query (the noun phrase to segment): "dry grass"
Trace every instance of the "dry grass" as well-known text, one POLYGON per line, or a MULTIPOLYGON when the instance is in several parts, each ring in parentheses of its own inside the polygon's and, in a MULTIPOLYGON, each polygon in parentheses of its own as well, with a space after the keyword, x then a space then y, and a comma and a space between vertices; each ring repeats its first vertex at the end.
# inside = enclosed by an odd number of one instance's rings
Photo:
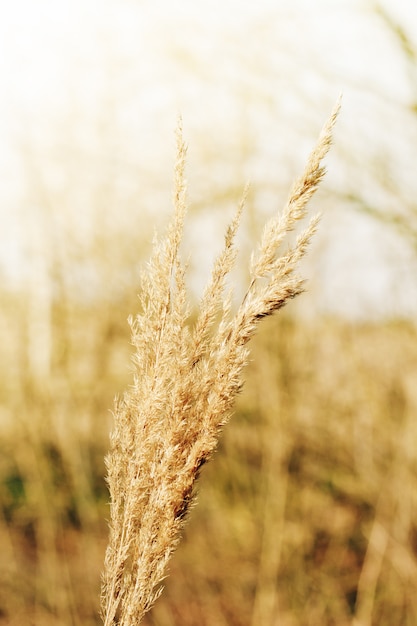
POLYGON ((189 321, 191 312, 185 286, 185 268, 179 255, 187 206, 184 174, 186 150, 180 128, 177 137, 178 154, 175 174, 174 217, 165 239, 154 243, 154 251, 147 269, 142 278, 141 302, 142 310, 131 323, 135 370, 133 384, 115 408, 110 452, 106 460, 111 501, 110 537, 105 560, 102 595, 102 614, 105 625, 132 626, 139 623, 161 592, 167 563, 179 540, 187 513, 193 500, 193 490, 201 467, 211 456, 217 445, 220 431, 229 418, 236 397, 242 385, 242 371, 248 360, 247 343, 253 335, 260 320, 274 313, 303 291, 303 279, 295 272, 317 227, 318 217, 313 218, 289 249, 278 256, 278 251, 299 220, 306 216, 308 202, 325 174, 322 162, 330 147, 332 131, 340 108, 338 104, 321 134, 302 175, 294 185, 283 211, 267 223, 258 250, 251 258, 249 287, 236 312, 232 312, 232 292, 226 289, 226 282, 236 260, 234 241, 244 204, 244 198, 226 233, 224 248, 215 263, 211 278, 203 296, 195 323, 191 327, 189 321))
MULTIPOLYGON (((263 322, 252 342, 243 392, 238 396, 233 427, 223 430, 214 462, 206 465, 200 479, 198 502, 182 532, 183 540, 170 562, 164 592, 143 620, 144 626, 278 626, 354 625, 411 626, 417 623, 417 482, 416 427, 417 327, 411 320, 360 324, 338 319, 293 320, 293 306, 263 322)), ((33 367, 38 362, 35 350, 46 347, 27 340, 33 327, 34 294, 1 292, 0 333, 2 344, 0 367, 0 626, 99 626, 99 578, 108 537, 108 491, 103 478, 112 397, 130 383, 128 332, 124 320, 137 304, 131 285, 122 298, 111 297, 80 302, 73 291, 62 290, 66 297, 53 300, 48 317, 51 367, 48 376, 33 367)))
MULTIPOLYGON (((413 626, 417 618, 415 587, 417 583, 417 491, 416 422, 417 330, 413 322, 385 322, 358 325, 335 319, 312 320, 310 324, 292 318, 293 306, 263 322, 253 341, 243 392, 239 395, 232 427, 224 429, 214 463, 207 464, 200 478, 198 501, 183 531, 183 541, 170 562, 164 592, 143 621, 144 626, 250 626, 259 616, 266 626, 350 625, 355 614, 363 620, 365 607, 371 624, 381 626, 413 626), (388 538, 379 569, 364 564, 375 562, 371 538, 374 524, 383 528, 388 538)), ((9 429, 1 431, 0 507, 0 625, 5 626, 97 626, 100 575, 107 539, 108 493, 103 480, 103 458, 108 440, 106 415, 114 393, 129 384, 127 334, 123 321, 136 302, 130 300, 108 310, 107 323, 97 312, 104 304, 95 302, 89 309, 74 311, 70 329, 61 313, 55 310, 53 331, 57 362, 48 388, 36 387, 34 381, 13 378, 18 368, 11 354, 2 370, 1 407, 13 416, 9 429), (61 347, 70 340, 63 356, 61 347)), ((7 330, 18 328, 14 304, 7 330)))

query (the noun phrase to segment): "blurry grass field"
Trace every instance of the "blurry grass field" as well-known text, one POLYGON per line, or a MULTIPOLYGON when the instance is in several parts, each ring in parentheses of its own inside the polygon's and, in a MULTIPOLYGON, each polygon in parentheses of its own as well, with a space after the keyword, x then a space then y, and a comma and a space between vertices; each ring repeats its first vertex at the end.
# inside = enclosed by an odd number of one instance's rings
MULTIPOLYGON (((296 321, 289 311, 264 323, 252 347, 252 360, 245 374, 246 383, 231 424, 226 428, 213 462, 201 473, 197 508, 193 509, 180 546, 171 564, 164 594, 143 622, 148 626, 205 625, 228 626, 347 624, 409 625, 417 623, 417 549, 416 496, 417 332, 413 323, 402 321, 355 324, 335 319, 296 321)), ((103 476, 113 398, 130 383, 128 314, 136 309, 135 301, 99 302, 81 306, 67 300, 54 305, 42 332, 49 332, 50 353, 40 358, 31 335, 42 330, 33 326, 34 313, 22 295, 2 293, 1 330, 2 349, 0 396, 1 406, 0 625, 98 625, 100 578, 107 539, 108 495, 103 476)))

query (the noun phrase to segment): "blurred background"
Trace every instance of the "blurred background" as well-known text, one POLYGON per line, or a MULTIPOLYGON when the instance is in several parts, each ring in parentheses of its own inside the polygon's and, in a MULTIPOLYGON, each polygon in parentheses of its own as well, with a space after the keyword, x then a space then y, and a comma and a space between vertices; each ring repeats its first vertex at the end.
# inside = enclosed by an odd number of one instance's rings
POLYGON ((237 283, 244 282, 250 253, 266 219, 282 206, 340 92, 344 97, 326 177, 311 209, 323 211, 322 225, 303 268, 309 291, 263 327, 254 342, 244 390, 215 457, 201 478, 198 500, 167 578, 165 592, 145 621, 146 626, 409 625, 417 624, 417 525, 416 520, 417 468, 417 328, 417 7, 413 1, 315 0, 206 1, 92 0, 18 0, 0 9, 0 382, 0 625, 97 625, 101 571, 107 536, 108 497, 104 465, 113 400, 131 381, 128 315, 137 311, 141 264, 146 260, 155 230, 164 229, 170 214, 175 147, 174 132, 181 114, 189 150, 187 171, 190 209, 183 251, 190 255, 189 294, 197 303, 226 226, 248 180, 252 183, 241 231, 237 283))

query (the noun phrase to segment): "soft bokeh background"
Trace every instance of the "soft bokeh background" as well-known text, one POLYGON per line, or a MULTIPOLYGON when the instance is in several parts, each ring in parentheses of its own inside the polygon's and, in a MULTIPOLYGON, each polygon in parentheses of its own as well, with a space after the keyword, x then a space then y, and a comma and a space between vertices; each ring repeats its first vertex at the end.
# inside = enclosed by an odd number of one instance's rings
POLYGON ((103 475, 113 399, 130 381, 128 314, 136 312, 140 265, 146 258, 155 229, 162 229, 170 216, 176 121, 181 114, 189 149, 188 168, 190 211, 184 249, 191 254, 190 297, 198 298, 228 220, 248 179, 252 186, 241 232, 237 287, 244 282, 248 256, 266 218, 280 207, 340 92, 344 103, 324 183, 313 205, 324 213, 321 227, 303 271, 309 276, 308 292, 259 333, 235 419, 226 430, 217 456, 202 477, 200 497, 166 583, 166 590, 146 622, 155 626, 201 625, 416 624, 417 530, 415 523, 416 476, 417 262, 417 9, 414 1, 261 0, 257 2, 90 0, 18 2, 0 7, 0 268, 1 286, 0 481, 0 624, 98 624, 99 579, 106 539, 107 494, 103 475))

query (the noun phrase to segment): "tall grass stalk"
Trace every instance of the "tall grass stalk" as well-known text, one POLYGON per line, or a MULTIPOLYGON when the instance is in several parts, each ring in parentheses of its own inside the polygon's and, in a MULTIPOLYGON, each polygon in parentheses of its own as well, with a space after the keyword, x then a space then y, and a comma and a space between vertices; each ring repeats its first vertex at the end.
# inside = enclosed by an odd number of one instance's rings
POLYGON ((195 324, 190 325, 191 308, 187 296, 185 280, 186 269, 180 258, 180 249, 187 206, 185 176, 186 149, 180 124, 177 133, 177 158, 175 170, 174 215, 165 237, 155 241, 152 256, 142 276, 141 291, 141 312, 130 321, 134 351, 134 382, 115 407, 110 451, 106 459, 110 497, 110 531, 102 583, 102 616, 105 625, 133 626, 138 624, 160 594, 168 560, 176 547, 193 499, 194 486, 202 466, 211 456, 216 447, 221 429, 229 419, 235 398, 242 386, 242 371, 248 359, 248 343, 261 319, 272 314, 303 291, 303 279, 295 272, 318 225, 318 216, 314 217, 292 245, 279 256, 278 251, 299 220, 306 216, 308 202, 315 192, 325 173, 322 162, 330 147, 333 129, 339 109, 338 103, 323 129, 303 173, 293 187, 283 211, 266 224, 258 249, 251 256, 249 285, 240 305, 233 311, 231 290, 227 288, 226 280, 234 265, 237 253, 234 242, 244 205, 245 194, 226 232, 224 246, 213 267, 211 278, 204 292, 195 324))

